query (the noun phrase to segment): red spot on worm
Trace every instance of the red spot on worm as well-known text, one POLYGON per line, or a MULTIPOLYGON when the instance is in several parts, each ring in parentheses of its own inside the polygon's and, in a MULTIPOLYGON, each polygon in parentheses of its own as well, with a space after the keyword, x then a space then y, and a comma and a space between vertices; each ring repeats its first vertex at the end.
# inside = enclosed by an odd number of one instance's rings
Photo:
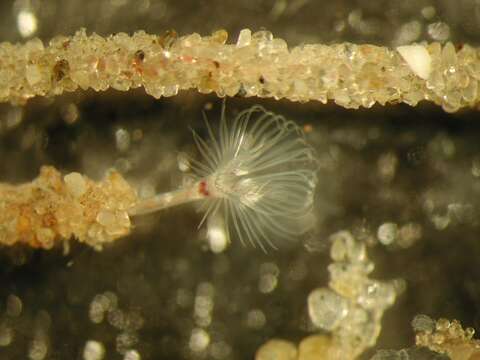
POLYGON ((199 186, 199 193, 205 196, 209 196, 209 192, 208 190, 206 181, 200 181, 199 186))

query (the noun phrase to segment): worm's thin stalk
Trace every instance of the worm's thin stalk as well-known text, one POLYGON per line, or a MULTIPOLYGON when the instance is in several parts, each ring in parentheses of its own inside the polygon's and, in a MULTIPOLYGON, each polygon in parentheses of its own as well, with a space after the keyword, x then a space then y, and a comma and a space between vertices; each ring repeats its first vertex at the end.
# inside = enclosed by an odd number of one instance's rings
POLYGON ((203 199, 207 196, 201 191, 203 182, 202 181, 192 185, 172 191, 159 194, 149 198, 137 201, 137 204, 128 211, 130 216, 143 215, 186 203, 203 199))

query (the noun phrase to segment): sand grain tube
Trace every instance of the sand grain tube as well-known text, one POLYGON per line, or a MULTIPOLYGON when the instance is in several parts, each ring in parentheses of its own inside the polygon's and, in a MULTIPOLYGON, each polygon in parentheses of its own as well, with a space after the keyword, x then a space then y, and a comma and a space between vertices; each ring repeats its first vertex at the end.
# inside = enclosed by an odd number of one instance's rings
POLYGON ((57 170, 49 165, 41 168, 39 176, 30 183, 18 185, 0 184, 0 243, 4 245, 13 245, 19 243, 23 243, 36 248, 51 249, 57 241, 66 241, 72 238, 101 250, 104 245, 128 234, 132 226, 127 211, 136 202, 137 198, 135 191, 120 174, 114 171, 108 171, 103 180, 96 182, 77 172, 69 173, 64 176, 57 170))
POLYGON ((194 89, 201 93, 214 93, 221 97, 243 96, 248 97, 264 97, 302 102, 317 101, 324 103, 331 101, 342 107, 354 109, 402 102, 414 106, 425 100, 441 106, 446 112, 455 112, 462 108, 479 107, 480 49, 465 43, 458 47, 450 42, 443 44, 438 42, 414 44, 394 48, 364 44, 341 43, 337 44, 305 44, 290 46, 282 39, 265 30, 254 32, 248 29, 241 30, 236 39, 230 39, 226 30, 219 30, 207 36, 194 33, 180 36, 174 31, 167 31, 160 35, 138 31, 131 35, 125 33, 103 36, 81 29, 72 36, 57 36, 46 43, 36 38, 22 44, 0 43, 0 102, 23 104, 35 96, 50 97, 79 90, 104 91, 111 88, 122 92, 143 86, 145 93, 155 98, 175 96, 181 91, 194 89))

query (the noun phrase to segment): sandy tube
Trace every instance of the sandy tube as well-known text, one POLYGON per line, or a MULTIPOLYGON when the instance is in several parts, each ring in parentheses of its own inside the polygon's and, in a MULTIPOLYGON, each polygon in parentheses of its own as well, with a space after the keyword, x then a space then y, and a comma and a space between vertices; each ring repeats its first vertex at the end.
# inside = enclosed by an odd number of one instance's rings
POLYGON ((286 42, 267 31, 252 32, 244 28, 234 43, 227 44, 228 33, 224 30, 217 31, 210 36, 203 37, 196 33, 180 37, 172 30, 162 35, 149 35, 142 31, 129 35, 124 33, 103 37, 95 34, 89 35, 82 29, 72 37, 58 36, 45 45, 38 38, 23 44, 0 43, 0 102, 23 103, 34 96, 54 96, 66 92, 90 88, 100 91, 112 88, 122 91, 144 86, 146 92, 156 98, 176 95, 179 90, 196 89, 202 93, 214 92, 221 97, 235 95, 280 98, 303 102, 314 100, 325 103, 330 100, 347 108, 370 107, 377 103, 382 105, 401 102, 414 106, 421 100, 428 100, 442 106, 446 111, 453 112, 461 108, 477 106, 480 99, 478 84, 480 77, 479 49, 467 45, 455 46, 451 43, 412 44, 394 49, 370 45, 358 45, 347 43, 330 45, 314 44, 289 48, 286 42))
POLYGON ((103 245, 125 235, 129 234, 132 226, 127 211, 136 201, 136 193, 118 172, 110 171, 100 182, 95 182, 80 174, 75 172, 63 176, 55 168, 48 166, 41 167, 40 175, 30 183, 19 185, 0 184, 0 244, 11 245, 21 243, 38 248, 50 249, 57 241, 74 239, 87 244, 98 250, 102 249, 103 245))

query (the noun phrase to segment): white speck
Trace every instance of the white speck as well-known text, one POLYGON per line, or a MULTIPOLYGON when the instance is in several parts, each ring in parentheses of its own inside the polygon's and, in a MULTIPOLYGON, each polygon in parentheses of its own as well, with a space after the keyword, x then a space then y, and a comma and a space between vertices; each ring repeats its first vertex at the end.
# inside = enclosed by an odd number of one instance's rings
POLYGON ((429 78, 431 71, 431 57, 429 53, 425 47, 421 45, 415 45, 398 46, 397 50, 405 61, 406 61, 410 68, 416 75, 425 80, 429 78))
POLYGON ((91 340, 86 343, 83 353, 83 359, 86 360, 99 360, 103 359, 105 354, 105 350, 104 345, 100 342, 99 342, 91 340))
POLYGON ((436 10, 435 7, 431 6, 425 6, 421 11, 422 16, 426 19, 428 20, 433 18, 436 14, 436 10))
POLYGON ((204 330, 199 328, 195 328, 197 329, 193 329, 190 339, 189 344, 190 349, 194 352, 200 352, 205 350, 209 344, 210 342, 210 337, 208 333, 204 330))
POLYGON ((177 155, 177 161, 178 167, 180 171, 185 172, 189 170, 191 166, 190 167, 190 162, 188 157, 185 153, 181 152, 177 155))
POLYGON ((389 245, 393 243, 397 237, 398 231, 398 225, 394 223, 384 223, 379 227, 377 232, 377 236, 380 242, 384 245, 389 245))
POLYGON ((36 32, 37 28, 37 19, 34 13, 31 10, 26 9, 19 11, 17 18, 17 26, 21 36, 24 37, 28 37, 32 35, 36 32))
POLYGON ((137 350, 128 350, 125 354, 123 360, 141 360, 141 357, 137 350))
POLYGON ((217 215, 208 217, 207 228, 207 236, 210 248, 214 253, 220 253, 224 251, 227 247, 229 242, 228 235, 226 231, 223 217, 217 214, 217 215))

